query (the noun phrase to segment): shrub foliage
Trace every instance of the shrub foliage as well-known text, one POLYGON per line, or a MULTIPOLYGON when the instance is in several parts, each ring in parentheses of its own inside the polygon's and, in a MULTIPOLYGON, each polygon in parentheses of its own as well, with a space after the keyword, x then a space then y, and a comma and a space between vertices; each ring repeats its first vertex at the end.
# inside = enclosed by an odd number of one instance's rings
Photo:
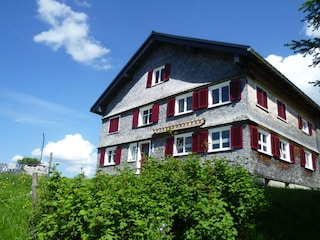
POLYGON ((225 159, 201 161, 196 155, 192 155, 186 159, 178 160, 173 158, 162 160, 148 159, 140 175, 135 175, 132 169, 126 168, 115 175, 108 175, 99 173, 92 179, 87 179, 80 175, 73 179, 64 178, 56 171, 48 180, 40 185, 39 200, 30 223, 33 230, 33 239, 162 239, 243 239, 255 226, 255 214, 266 207, 263 191, 245 169, 239 166, 231 166, 225 159))

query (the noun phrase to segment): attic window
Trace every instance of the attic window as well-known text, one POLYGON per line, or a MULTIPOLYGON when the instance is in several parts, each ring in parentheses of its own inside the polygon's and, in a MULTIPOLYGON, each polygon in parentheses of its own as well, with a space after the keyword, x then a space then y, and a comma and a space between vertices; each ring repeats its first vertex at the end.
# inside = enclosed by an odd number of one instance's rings
POLYGON ((171 64, 166 64, 154 69, 153 69, 148 72, 147 78, 147 82, 146 87, 149 88, 151 87, 167 81, 170 79, 171 64))

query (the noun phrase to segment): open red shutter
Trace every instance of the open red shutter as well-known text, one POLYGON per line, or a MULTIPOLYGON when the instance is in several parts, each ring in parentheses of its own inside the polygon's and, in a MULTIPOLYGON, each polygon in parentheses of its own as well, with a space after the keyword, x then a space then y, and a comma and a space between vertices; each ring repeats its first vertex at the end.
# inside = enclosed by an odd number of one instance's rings
POLYGON ((283 119, 286 120, 286 111, 285 106, 281 101, 277 100, 277 106, 278 112, 278 116, 283 119))
POLYGON ((300 165, 303 167, 305 167, 306 161, 305 156, 305 152, 303 148, 300 148, 300 165))
POLYGON ((102 168, 104 166, 105 154, 106 150, 107 149, 103 148, 99 150, 100 156, 99 163, 102 168))
POLYGON ((175 112, 175 98, 171 98, 173 99, 169 99, 167 105, 167 117, 171 117, 174 116, 175 112))
POLYGON ((261 107, 262 105, 262 101, 263 103, 262 98, 263 98, 262 95, 262 89, 258 87, 256 89, 257 98, 257 102, 261 107))
POLYGON ((208 88, 204 88, 204 89, 199 90, 199 108, 206 108, 208 105, 208 88))
POLYGON ((271 134, 271 145, 272 155, 275 157, 279 158, 280 156, 280 142, 279 137, 273 134, 271 134))
POLYGON ((138 109, 133 112, 132 129, 133 128, 137 128, 138 126, 139 113, 139 109, 138 109))
POLYGON ((199 107, 199 93, 200 92, 197 91, 193 92, 192 101, 192 110, 197 110, 199 107))
POLYGON ((256 126, 250 125, 250 139, 251 137, 250 141, 251 147, 252 149, 256 149, 256 151, 259 147, 259 143, 258 141, 259 137, 258 128, 256 126))
POLYGON ((118 165, 120 164, 121 160, 121 152, 122 148, 121 147, 117 147, 115 153, 115 164, 118 165))
POLYGON ((193 133, 192 138, 192 152, 197 153, 195 152, 199 152, 199 133, 193 133))
POLYGON ((151 70, 148 72, 147 79, 146 87, 149 88, 152 86, 152 82, 153 70, 151 70))
POLYGON ((265 91, 263 91, 263 105, 267 110, 268 108, 268 101, 267 92, 265 91))
POLYGON ((312 134, 312 126, 310 122, 308 122, 308 130, 310 137, 312 134))
POLYGON ((230 101, 242 100, 241 99, 241 79, 235 79, 230 82, 230 101))
POLYGON ((207 152, 208 148, 208 131, 206 130, 199 132, 198 137, 198 150, 199 154, 201 151, 201 153, 203 152, 207 152))
POLYGON ((168 137, 166 140, 165 151, 165 155, 169 155, 172 156, 173 154, 174 141, 174 137, 168 137))
POLYGON ((302 118, 299 114, 298 116, 298 125, 299 129, 302 129, 302 118))
POLYGON ((290 151, 290 159, 291 163, 295 163, 295 148, 293 144, 291 144, 289 145, 290 151))
POLYGON ((316 161, 317 155, 313 153, 312 154, 312 160, 313 168, 314 172, 316 169, 316 161))
POLYGON ((154 104, 152 107, 152 111, 151 120, 153 123, 157 123, 159 118, 159 109, 160 105, 158 104, 154 104))
POLYGON ((242 125, 233 125, 231 128, 231 146, 233 149, 242 148, 243 148, 243 132, 242 125))
POLYGON ((166 63, 168 64, 165 64, 164 77, 164 81, 169 81, 170 77, 171 68, 171 64, 170 63, 166 63))

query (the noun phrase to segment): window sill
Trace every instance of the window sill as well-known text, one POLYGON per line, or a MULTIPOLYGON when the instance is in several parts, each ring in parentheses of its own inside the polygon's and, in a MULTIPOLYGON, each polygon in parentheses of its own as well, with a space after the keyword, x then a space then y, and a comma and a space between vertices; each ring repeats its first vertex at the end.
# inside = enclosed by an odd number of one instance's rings
POLYGON ((222 106, 227 105, 231 103, 231 101, 227 101, 225 102, 224 102, 216 104, 212 104, 210 105, 209 103, 208 108, 214 108, 222 106))
POLYGON ((135 163, 137 161, 135 160, 127 160, 127 163, 135 163))
POLYGON ((266 155, 270 157, 274 157, 273 156, 271 153, 262 151, 259 149, 257 151, 262 154, 266 155))
POLYGON ((257 107, 268 113, 269 113, 269 110, 263 106, 262 106, 258 104, 256 104, 257 107))
POLYGON ((103 167, 115 166, 115 163, 111 163, 109 164, 105 164, 103 167))
POLYGON ((208 150, 208 153, 214 153, 218 152, 229 151, 233 149, 231 148, 222 148, 220 149, 208 150))
POLYGON ((285 119, 279 116, 277 116, 278 119, 286 123, 288 123, 287 119, 285 119))
POLYGON ((314 171, 316 171, 312 168, 306 167, 304 167, 305 169, 313 172, 314 171))
POLYGON ((279 160, 280 160, 287 163, 293 164, 294 163, 289 160, 283 158, 279 158, 279 160))
POLYGON ((108 135, 111 135, 119 133, 119 131, 115 132, 108 133, 108 135))

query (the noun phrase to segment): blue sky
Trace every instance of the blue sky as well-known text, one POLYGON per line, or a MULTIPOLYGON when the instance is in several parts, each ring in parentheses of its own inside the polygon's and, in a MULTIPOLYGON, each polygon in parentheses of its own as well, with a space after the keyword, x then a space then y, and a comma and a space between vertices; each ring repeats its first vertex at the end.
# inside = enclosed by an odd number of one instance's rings
POLYGON ((311 60, 293 52, 283 45, 294 39, 300 39, 317 32, 310 32, 301 21, 304 15, 297 10, 303 1, 294 0, 280 1, 273 0, 265 1, 245 0, 215 1, 205 0, 193 1, 189 0, 179 1, 166 0, 155 2, 144 0, 139 1, 63 0, 33 0, 25 1, 12 0, 3 2, 0 12, 0 27, 2 31, 0 42, 0 159, 1 163, 13 162, 22 157, 40 157, 43 135, 45 139, 43 155, 43 163, 48 163, 50 152, 53 152, 53 164, 59 164, 58 169, 66 176, 71 177, 83 170, 87 176, 92 176, 95 171, 97 150, 101 124, 100 117, 90 112, 89 109, 104 90, 153 30, 160 32, 191 37, 249 45, 276 67, 315 101, 320 104, 319 89, 313 87, 307 82, 316 80, 320 73, 319 68, 308 68, 311 60))

